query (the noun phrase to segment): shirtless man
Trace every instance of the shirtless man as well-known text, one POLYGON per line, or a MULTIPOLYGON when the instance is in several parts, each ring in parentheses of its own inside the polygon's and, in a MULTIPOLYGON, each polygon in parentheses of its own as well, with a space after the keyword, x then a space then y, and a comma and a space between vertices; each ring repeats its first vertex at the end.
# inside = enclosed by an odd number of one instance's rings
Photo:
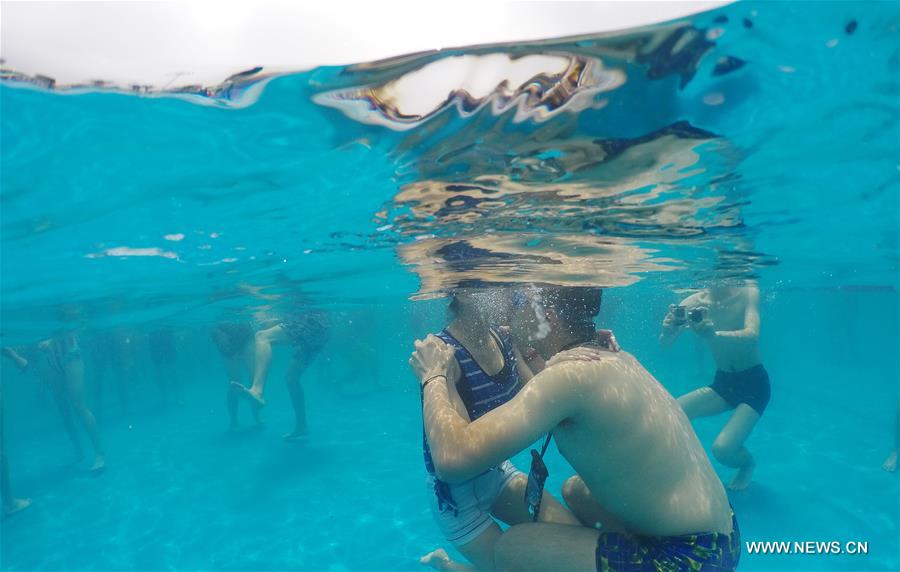
POLYGON ((438 477, 449 483, 465 481, 519 452, 550 432, 557 441, 558 450, 579 475, 567 482, 567 487, 583 489, 581 495, 564 494, 567 500, 581 497, 581 505, 573 511, 598 523, 602 529, 536 522, 512 526, 496 543, 494 568, 505 570, 606 570, 638 569, 697 570, 734 570, 740 555, 740 537, 723 488, 689 422, 676 400, 628 352, 598 352, 593 321, 601 306, 598 288, 542 288, 539 318, 547 334, 532 341, 544 359, 569 349, 552 361, 509 401, 470 423, 452 405, 446 379, 458 376, 453 349, 433 335, 418 343, 413 358, 421 375, 427 436, 438 477), (592 351, 603 357, 580 360, 568 359, 575 354, 592 351))
POLYGON ((678 401, 690 419, 715 415, 731 410, 735 411, 712 444, 713 455, 725 465, 739 470, 729 485, 731 490, 744 490, 750 483, 756 462, 744 444, 763 413, 770 399, 770 386, 768 374, 762 365, 758 345, 760 322, 758 309, 759 293, 756 285, 741 286, 725 285, 712 287, 689 296, 677 306, 672 306, 663 321, 660 339, 664 345, 670 345, 684 329, 692 331, 706 341, 716 363, 717 371, 712 385, 700 388, 680 397, 678 401))

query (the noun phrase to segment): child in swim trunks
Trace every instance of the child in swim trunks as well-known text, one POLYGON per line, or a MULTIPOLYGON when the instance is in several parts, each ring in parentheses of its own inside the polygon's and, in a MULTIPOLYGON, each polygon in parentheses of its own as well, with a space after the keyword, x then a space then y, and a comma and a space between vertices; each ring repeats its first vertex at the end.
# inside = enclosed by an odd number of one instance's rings
POLYGON ((712 445, 713 455, 725 465, 739 470, 728 486, 733 490, 743 490, 749 485, 756 462, 744 444, 768 405, 771 393, 769 377, 761 362, 758 346, 760 322, 758 307, 759 292, 755 283, 742 286, 734 285, 714 286, 689 296, 677 306, 671 306, 663 322, 660 339, 666 345, 672 344, 681 331, 690 330, 706 342, 718 367, 714 380, 710 386, 700 388, 680 397, 678 401, 689 418, 707 417, 729 411, 734 411, 712 445))

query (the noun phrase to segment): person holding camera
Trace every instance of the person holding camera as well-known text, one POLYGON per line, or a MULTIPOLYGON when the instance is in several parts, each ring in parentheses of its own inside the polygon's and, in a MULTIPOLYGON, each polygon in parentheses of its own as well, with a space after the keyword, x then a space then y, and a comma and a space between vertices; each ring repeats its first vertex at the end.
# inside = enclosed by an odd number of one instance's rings
POLYGON ((754 284, 741 285, 716 285, 693 294, 677 305, 672 305, 663 321, 660 342, 670 346, 682 331, 689 330, 702 338, 709 347, 717 367, 713 383, 682 396, 678 400, 689 419, 712 416, 729 411, 734 412, 713 443, 711 452, 722 464, 739 470, 727 488, 738 491, 746 489, 751 480, 756 461, 744 445, 763 413, 770 399, 770 383, 768 374, 762 364, 758 345, 760 328, 758 287, 754 284))

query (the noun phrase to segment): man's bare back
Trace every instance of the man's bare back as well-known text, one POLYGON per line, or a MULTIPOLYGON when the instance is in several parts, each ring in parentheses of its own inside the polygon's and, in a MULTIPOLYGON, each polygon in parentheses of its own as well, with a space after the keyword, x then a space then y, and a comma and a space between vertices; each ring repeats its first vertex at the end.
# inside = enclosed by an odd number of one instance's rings
MULTIPOLYGON (((602 360, 582 361, 561 361, 538 374, 511 401, 470 423, 455 412, 445 384, 427 388, 425 398, 426 425, 438 474, 445 482, 463 481, 517 453, 551 430, 561 453, 582 478, 605 513, 612 515, 612 526, 643 535, 666 536, 702 531, 731 533, 731 517, 726 494, 688 420, 675 399, 629 353, 606 353, 602 360)), ((428 340, 418 348, 423 360, 433 364, 448 363, 452 354, 437 356, 447 350, 438 340, 428 340)), ((434 371, 444 371, 442 364, 434 371)))
POLYGON ((558 425, 553 431, 559 450, 586 483, 594 498, 613 519, 607 526, 619 524, 629 532, 647 535, 669 536, 694 531, 731 532, 731 519, 726 494, 689 422, 674 397, 630 354, 622 352, 614 354, 610 353, 599 362, 563 363, 553 367, 566 369, 562 376, 581 388, 580 404, 569 418, 558 425))

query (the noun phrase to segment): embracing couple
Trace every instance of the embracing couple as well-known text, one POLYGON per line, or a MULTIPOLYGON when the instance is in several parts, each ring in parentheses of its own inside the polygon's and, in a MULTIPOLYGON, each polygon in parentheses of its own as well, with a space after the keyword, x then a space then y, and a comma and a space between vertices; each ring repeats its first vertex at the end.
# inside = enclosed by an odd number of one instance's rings
POLYGON ((425 457, 435 515, 446 537, 473 565, 454 562, 440 548, 421 560, 440 570, 735 570, 740 554, 739 530, 724 490, 678 401, 631 355, 618 349, 611 335, 597 332, 594 322, 602 301, 600 288, 549 286, 490 296, 490 306, 503 305, 510 329, 495 327, 477 292, 461 290, 452 296, 450 326, 418 342, 410 361, 421 385, 425 438, 425 457), (548 472, 542 458, 551 437, 576 474, 566 481, 562 493, 567 508, 542 488, 548 472), (532 450, 532 466, 527 478, 507 460, 540 440, 542 451, 532 450), (513 340, 525 340, 535 354, 526 360, 513 340), (495 520, 511 525, 504 533, 495 520))

